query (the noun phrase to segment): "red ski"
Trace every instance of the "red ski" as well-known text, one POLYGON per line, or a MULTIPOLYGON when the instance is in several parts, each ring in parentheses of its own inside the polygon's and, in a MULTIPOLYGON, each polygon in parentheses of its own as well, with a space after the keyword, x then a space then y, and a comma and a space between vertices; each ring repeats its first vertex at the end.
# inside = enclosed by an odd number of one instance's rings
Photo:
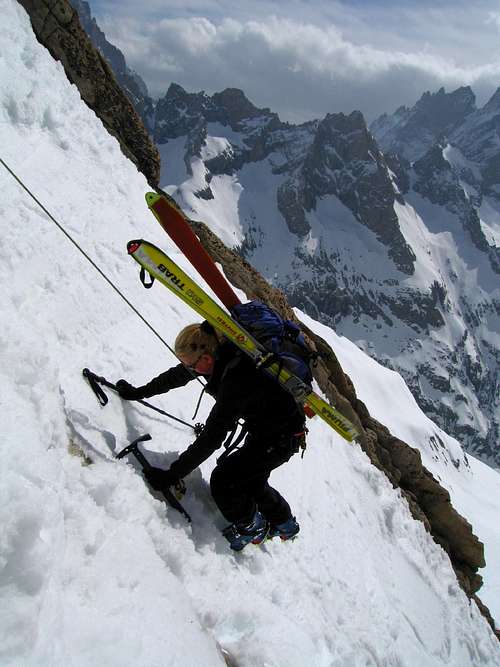
POLYGON ((236 305, 241 302, 217 267, 192 230, 181 210, 172 202, 164 196, 153 192, 148 192, 145 197, 148 206, 162 227, 198 272, 206 281, 229 311, 236 305))
MULTIPOLYGON (((147 204, 162 227, 198 272, 210 286, 230 313, 233 307, 241 303, 229 284, 192 230, 185 216, 175 203, 163 195, 153 192, 148 192, 145 196, 147 204)), ((310 405, 304 405, 304 411, 309 418, 313 417, 315 413, 310 405)))

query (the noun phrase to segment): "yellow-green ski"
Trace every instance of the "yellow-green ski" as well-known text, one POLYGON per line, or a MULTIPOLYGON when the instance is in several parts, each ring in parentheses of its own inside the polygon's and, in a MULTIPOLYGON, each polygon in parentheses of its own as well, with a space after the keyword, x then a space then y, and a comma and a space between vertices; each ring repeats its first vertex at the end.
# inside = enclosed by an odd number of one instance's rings
POLYGON ((338 411, 310 389, 308 385, 285 368, 280 369, 277 363, 262 365, 272 355, 201 288, 174 262, 161 250, 149 242, 142 240, 129 241, 127 248, 130 255, 154 278, 163 284, 212 325, 247 354, 268 373, 274 376, 283 387, 292 394, 297 401, 308 406, 346 440, 352 442, 359 433, 354 425, 338 411))

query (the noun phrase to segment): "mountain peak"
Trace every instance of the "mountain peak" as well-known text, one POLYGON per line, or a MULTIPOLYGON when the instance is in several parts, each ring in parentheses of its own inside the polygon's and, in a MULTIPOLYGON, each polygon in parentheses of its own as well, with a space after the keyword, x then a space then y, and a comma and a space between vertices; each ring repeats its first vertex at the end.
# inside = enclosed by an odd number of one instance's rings
POLYGON ((243 91, 237 88, 227 88, 222 91, 213 95, 212 99, 215 105, 222 108, 227 112, 230 125, 233 126, 245 119, 250 119, 266 115, 276 116, 276 114, 272 114, 269 108, 258 108, 247 98, 243 91))
POLYGON ((438 116, 433 119, 435 123, 442 125, 444 123, 449 124, 452 116, 463 117, 475 110, 475 95, 470 86, 463 86, 448 94, 442 86, 436 93, 425 92, 412 110, 416 113, 426 112, 430 111, 438 116))
POLYGON ((483 107, 483 111, 489 112, 497 110, 500 111, 500 87, 498 87, 493 95, 489 100, 483 107))
POLYGON ((183 96, 188 94, 186 90, 181 86, 173 81, 169 86, 166 93, 165 97, 170 99, 183 96))
POLYGON ((391 116, 380 118, 372 123, 371 129, 383 151, 398 153, 412 162, 424 155, 434 142, 438 140, 444 135, 448 135, 457 125, 461 123, 476 110, 475 96, 470 86, 463 86, 448 94, 442 86, 436 93, 425 92, 412 109, 401 107, 391 116))
POLYGON ((366 123, 363 114, 359 111, 354 111, 347 115, 341 112, 333 114, 328 113, 320 123, 320 126, 332 127, 342 133, 345 133, 356 130, 367 130, 366 123))
POLYGON ((194 104, 200 104, 209 99, 203 90, 196 93, 189 93, 180 85, 174 82, 172 82, 169 86, 165 95, 162 101, 172 104, 183 103, 186 105, 191 106, 194 104))

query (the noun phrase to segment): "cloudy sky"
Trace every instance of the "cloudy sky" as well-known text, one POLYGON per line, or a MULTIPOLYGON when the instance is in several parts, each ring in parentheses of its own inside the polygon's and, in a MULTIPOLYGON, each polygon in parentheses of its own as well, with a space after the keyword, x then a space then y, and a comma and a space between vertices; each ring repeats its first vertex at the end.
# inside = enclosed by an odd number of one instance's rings
POLYGON ((123 0, 88 0, 93 14, 109 40, 122 50, 129 65, 142 76, 154 97, 161 97, 173 80, 192 92, 202 90, 211 93, 230 87, 242 88, 256 106, 266 106, 279 113, 282 119, 295 122, 321 117, 330 112, 361 110, 370 122, 383 111, 393 112, 400 104, 413 105, 425 90, 436 91, 442 86, 449 92, 462 85, 471 85, 481 106, 500 85, 500 0, 433 0, 298 0, 238 2, 234 0, 123 0))

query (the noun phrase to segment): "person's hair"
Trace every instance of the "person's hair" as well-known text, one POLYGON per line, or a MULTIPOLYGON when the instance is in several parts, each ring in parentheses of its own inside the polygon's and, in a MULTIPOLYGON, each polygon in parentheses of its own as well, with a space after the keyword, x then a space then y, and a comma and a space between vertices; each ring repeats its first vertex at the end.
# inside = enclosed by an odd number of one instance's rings
POLYGON ((178 335, 174 344, 176 356, 192 357, 206 353, 214 355, 217 348, 220 342, 218 332, 206 322, 191 324, 183 328, 178 335))

